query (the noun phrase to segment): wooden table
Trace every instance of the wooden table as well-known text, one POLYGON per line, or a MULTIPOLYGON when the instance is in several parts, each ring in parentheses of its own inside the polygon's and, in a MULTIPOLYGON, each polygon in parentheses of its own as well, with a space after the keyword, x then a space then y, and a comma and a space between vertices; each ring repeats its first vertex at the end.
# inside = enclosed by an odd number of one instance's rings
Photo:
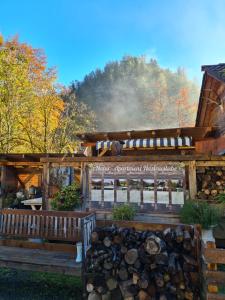
POLYGON ((42 210, 42 198, 40 197, 41 198, 30 199, 22 201, 22 202, 24 205, 31 206, 32 210, 37 210, 37 207, 35 206, 40 206, 40 209, 38 210, 42 210))

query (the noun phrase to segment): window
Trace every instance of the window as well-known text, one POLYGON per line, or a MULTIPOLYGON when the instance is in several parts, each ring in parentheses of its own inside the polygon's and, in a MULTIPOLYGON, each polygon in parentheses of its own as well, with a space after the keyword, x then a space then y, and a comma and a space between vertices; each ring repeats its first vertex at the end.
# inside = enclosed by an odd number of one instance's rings
POLYGON ((104 179, 104 201, 113 202, 114 200, 114 179, 104 179))
POLYGON ((143 202, 146 203, 154 203, 154 179, 143 179, 143 202))
POLYGON ((127 202, 127 180, 125 179, 119 179, 116 181, 117 187, 117 202, 127 202))
POLYGON ((139 179, 131 179, 129 180, 130 192, 130 202, 136 203, 140 203, 141 197, 141 180, 139 179))
POLYGON ((100 179, 92 178, 91 187, 91 200, 94 201, 99 201, 99 202, 101 201, 102 187, 102 180, 100 179))
POLYGON ((183 184, 182 180, 176 179, 172 179, 170 182, 172 197, 172 204, 176 204, 183 205, 184 203, 184 199, 183 184))
POLYGON ((158 179, 157 182, 156 186, 157 190, 157 203, 162 204, 169 204, 169 192, 168 181, 164 179, 158 179))

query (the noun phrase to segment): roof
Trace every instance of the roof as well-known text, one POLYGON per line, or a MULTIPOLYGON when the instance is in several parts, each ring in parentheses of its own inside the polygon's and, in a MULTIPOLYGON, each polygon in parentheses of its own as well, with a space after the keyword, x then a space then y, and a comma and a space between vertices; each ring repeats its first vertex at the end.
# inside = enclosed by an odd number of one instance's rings
POLYGON ((213 65, 203 65, 201 69, 201 70, 206 72, 211 76, 220 81, 225 82, 225 63, 219 63, 221 64, 213 65))
POLYGON ((199 99, 198 109, 197 113, 196 122, 196 126, 214 126, 217 122, 217 117, 218 117, 216 112, 221 102, 221 98, 225 97, 224 96, 225 88, 225 63, 221 63, 216 65, 202 65, 202 71, 204 71, 199 99))
POLYGON ((185 127, 183 128, 157 129, 155 130, 141 130, 143 131, 138 130, 109 132, 97 132, 78 134, 77 135, 80 139, 86 143, 95 143, 99 141, 127 140, 128 139, 139 139, 169 137, 178 137, 191 136, 194 141, 203 139, 207 137, 215 137, 217 129, 216 127, 185 127))

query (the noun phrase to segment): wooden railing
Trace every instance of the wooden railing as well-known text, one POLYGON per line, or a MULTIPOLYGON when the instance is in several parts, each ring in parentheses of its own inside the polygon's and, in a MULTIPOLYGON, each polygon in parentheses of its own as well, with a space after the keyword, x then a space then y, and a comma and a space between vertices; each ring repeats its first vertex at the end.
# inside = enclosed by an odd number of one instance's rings
POLYGON ((203 262, 205 263, 204 268, 203 276, 205 280, 206 288, 206 299, 209 300, 225 300, 225 293, 223 294, 220 293, 220 287, 225 287, 225 271, 222 271, 218 270, 218 265, 216 264, 221 264, 225 265, 225 249, 221 249, 217 248, 214 242, 207 242, 206 244, 202 243, 203 257, 203 262))
POLYGON ((6 209, 0 210, 0 235, 7 236, 11 236, 27 238, 40 238, 48 240, 77 241, 82 239, 81 235, 82 227, 82 220, 86 218, 91 213, 79 212, 46 211, 18 210, 6 209))

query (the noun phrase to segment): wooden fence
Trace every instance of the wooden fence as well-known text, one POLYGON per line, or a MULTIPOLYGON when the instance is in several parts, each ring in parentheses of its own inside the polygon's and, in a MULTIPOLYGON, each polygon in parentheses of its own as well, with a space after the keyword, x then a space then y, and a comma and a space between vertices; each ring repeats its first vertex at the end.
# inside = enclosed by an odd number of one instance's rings
POLYGON ((225 249, 221 249, 217 248, 214 242, 207 242, 206 244, 202 243, 203 257, 203 261, 205 264, 203 273, 206 285, 206 299, 209 300, 225 300, 225 269, 220 271, 217 264, 221 264, 225 265, 225 249), (220 288, 223 288, 223 295, 221 292, 220 288))
POLYGON ((77 241, 81 240, 82 220, 91 213, 79 212, 45 211, 19 210, 6 209, 0 210, 0 234, 6 236, 18 236, 26 238, 37 238, 57 240, 68 241, 77 241))

